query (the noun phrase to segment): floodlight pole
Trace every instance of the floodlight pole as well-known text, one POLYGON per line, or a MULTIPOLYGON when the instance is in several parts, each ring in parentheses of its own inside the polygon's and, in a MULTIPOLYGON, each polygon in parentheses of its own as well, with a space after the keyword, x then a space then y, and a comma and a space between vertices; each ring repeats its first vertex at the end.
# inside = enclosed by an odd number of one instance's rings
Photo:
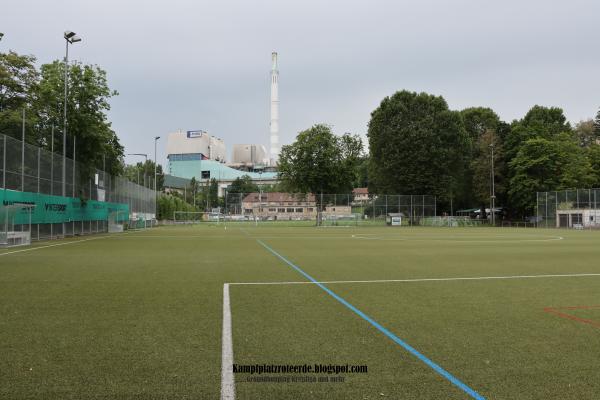
MULTIPOLYGON (((75 33, 67 30, 64 34, 64 38, 66 42, 66 49, 64 62, 65 66, 64 79, 64 98, 63 121, 63 152, 62 175, 62 197, 66 197, 66 146, 67 124, 67 106, 68 84, 68 54, 69 44, 73 44, 82 40, 78 37, 77 37, 75 33)), ((63 236, 65 236, 65 224, 63 221, 63 236)))
POLYGON ((157 203, 158 199, 157 188, 157 142, 159 138, 160 140, 160 136, 156 136, 154 139, 154 181, 155 201, 155 218, 157 218, 157 203))
POLYGON ((494 148, 495 146, 493 142, 490 144, 491 152, 491 187, 492 191, 491 196, 491 205, 492 221, 492 225, 495 226, 495 184, 494 163, 494 148))

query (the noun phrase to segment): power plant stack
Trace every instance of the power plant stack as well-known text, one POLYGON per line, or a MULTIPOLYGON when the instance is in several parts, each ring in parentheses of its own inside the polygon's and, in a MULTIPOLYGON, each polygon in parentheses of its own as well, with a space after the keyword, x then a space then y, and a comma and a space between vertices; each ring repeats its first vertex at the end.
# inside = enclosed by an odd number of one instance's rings
POLYGON ((279 73, 277 63, 277 52, 273 52, 272 55, 271 84, 271 108, 270 112, 271 116, 270 125, 270 161, 273 166, 277 164, 280 150, 279 137, 279 108, 278 87, 279 73))

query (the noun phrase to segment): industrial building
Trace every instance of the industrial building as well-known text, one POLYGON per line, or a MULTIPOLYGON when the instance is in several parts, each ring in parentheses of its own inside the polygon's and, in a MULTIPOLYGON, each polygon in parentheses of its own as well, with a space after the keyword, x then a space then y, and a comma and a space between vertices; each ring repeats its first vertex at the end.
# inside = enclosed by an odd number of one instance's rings
POLYGON ((223 182, 232 181, 247 174, 254 180, 276 181, 276 172, 251 172, 238 170, 226 165, 226 148, 223 140, 210 135, 203 131, 188 131, 187 133, 179 132, 169 134, 167 140, 168 174, 178 177, 189 179, 193 177, 200 181, 208 180, 213 178, 223 182))
POLYGON ((194 178, 201 182, 216 178, 220 183, 220 189, 236 179, 246 175, 257 183, 273 184, 277 182, 277 176, 276 167, 280 151, 279 136, 279 98, 278 93, 279 73, 277 65, 277 53, 273 52, 270 84, 271 88, 270 127, 270 147, 268 155, 264 146, 259 144, 237 144, 233 147, 231 163, 227 163, 227 153, 225 143, 222 139, 214 136, 203 130, 181 131, 168 134, 167 141, 168 174, 174 177, 189 179, 194 178))

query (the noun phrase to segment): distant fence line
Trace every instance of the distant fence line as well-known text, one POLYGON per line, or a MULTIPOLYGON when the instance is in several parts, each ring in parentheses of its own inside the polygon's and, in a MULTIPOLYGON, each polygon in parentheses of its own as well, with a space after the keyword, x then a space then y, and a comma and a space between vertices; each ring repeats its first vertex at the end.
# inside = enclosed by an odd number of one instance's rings
POLYGON ((402 214, 407 224, 420 224, 424 218, 437 216, 437 200, 435 196, 427 195, 379 195, 350 193, 340 194, 324 194, 270 193, 254 192, 252 193, 229 193, 225 194, 223 213, 227 216, 235 216, 269 221, 312 220, 319 218, 341 219, 347 217, 353 217, 361 220, 384 221, 389 214, 402 214))
POLYGON ((571 228, 600 228, 600 189, 595 188, 593 189, 576 189, 545 192, 538 192, 536 198, 536 222, 538 227, 545 227, 552 228, 556 227, 571 228))
MULTIPOLYGON (((5 135, 0 135, 0 171, 1 187, 7 198, 6 191, 12 191, 62 197, 64 187, 64 198, 80 199, 80 205, 89 200, 94 202, 126 204, 129 208, 129 213, 136 216, 136 220, 141 218, 148 219, 155 214, 156 204, 156 193, 154 189, 141 186, 121 177, 113 176, 101 170, 87 168, 81 163, 44 149, 21 141, 5 135), (63 183, 63 162, 65 167, 65 178, 63 183)), ((107 230, 107 222, 103 220, 73 217, 71 223, 44 222, 32 225, 32 239, 38 239, 53 236, 69 236, 84 233, 107 230)))

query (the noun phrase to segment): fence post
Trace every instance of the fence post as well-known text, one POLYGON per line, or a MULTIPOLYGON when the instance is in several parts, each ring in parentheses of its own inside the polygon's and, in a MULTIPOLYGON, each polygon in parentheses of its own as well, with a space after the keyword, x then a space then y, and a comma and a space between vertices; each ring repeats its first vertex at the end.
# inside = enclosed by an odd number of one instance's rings
POLYGON ((388 212, 388 195, 385 195, 385 218, 387 218, 388 212))
POLYGON ((38 147, 37 167, 37 192, 39 195, 40 191, 40 164, 41 148, 38 147))
POLYGON ((72 175, 73 173, 72 180, 72 197, 75 198, 75 183, 76 163, 76 138, 74 135, 73 140, 73 168, 72 175))
POLYGON ((410 211, 409 226, 411 226, 413 225, 412 221, 413 215, 413 195, 410 195, 410 211))
POLYGON ((5 182, 6 176, 6 135, 3 135, 3 187, 4 191, 6 188, 6 184, 5 182))
POLYGON ((22 149, 21 154, 22 158, 21 169, 21 191, 24 192, 24 168, 25 162, 24 164, 25 152, 25 110, 23 107, 22 114, 22 143, 21 145, 22 149))

